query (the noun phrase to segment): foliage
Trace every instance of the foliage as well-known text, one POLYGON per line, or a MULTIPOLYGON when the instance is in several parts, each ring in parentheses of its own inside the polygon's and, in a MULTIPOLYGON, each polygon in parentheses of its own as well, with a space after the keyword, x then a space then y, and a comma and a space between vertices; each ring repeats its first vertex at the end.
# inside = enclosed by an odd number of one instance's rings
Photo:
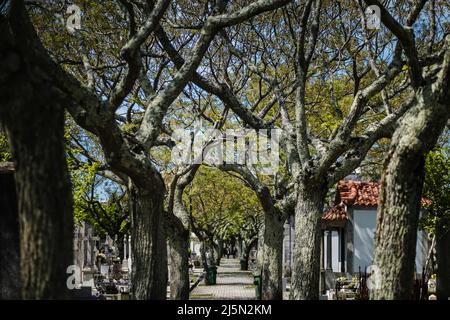
POLYGON ((447 232, 450 225, 450 150, 448 146, 437 146, 435 149, 428 153, 425 164, 426 174, 424 184, 423 195, 432 202, 426 207, 428 213, 421 221, 420 227, 429 233, 443 232, 447 232))
POLYGON ((74 214, 75 222, 85 221, 91 224, 99 235, 103 236, 107 234, 113 238, 117 235, 119 239, 128 233, 129 225, 129 214, 127 202, 127 194, 119 189, 108 187, 111 182, 97 174, 99 163, 84 163, 79 169, 71 171, 73 188, 74 210, 74 214))
POLYGON ((83 221, 90 223, 99 235, 103 236, 107 234, 113 239, 117 234, 118 238, 122 238, 128 233, 129 225, 129 214, 127 202, 127 193, 115 182, 102 176, 100 172, 103 167, 103 157, 101 149, 96 139, 91 135, 80 128, 68 117, 66 123, 65 132, 68 167, 71 175, 75 223, 79 223, 83 221))
POLYGON ((249 229, 254 229, 254 225, 259 223, 261 218, 262 210, 254 191, 245 186, 236 178, 217 169, 206 167, 201 167, 194 180, 191 188, 187 192, 185 196, 186 201, 191 209, 191 213, 196 223, 196 227, 215 238, 216 237, 226 240, 236 237, 240 234, 245 237, 245 231, 249 229))
POLYGON ((6 135, 0 131, 0 162, 9 161, 11 161, 12 157, 10 152, 9 150, 8 141, 6 135))

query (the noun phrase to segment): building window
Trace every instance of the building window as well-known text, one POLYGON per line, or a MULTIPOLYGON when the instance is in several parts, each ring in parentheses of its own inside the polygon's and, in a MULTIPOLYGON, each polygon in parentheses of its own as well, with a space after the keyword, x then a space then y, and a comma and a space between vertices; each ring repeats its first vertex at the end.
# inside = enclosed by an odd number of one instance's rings
POLYGON ((325 229, 323 235, 323 250, 322 254, 323 258, 323 266, 325 270, 336 272, 345 272, 345 244, 344 229, 341 228, 325 229))

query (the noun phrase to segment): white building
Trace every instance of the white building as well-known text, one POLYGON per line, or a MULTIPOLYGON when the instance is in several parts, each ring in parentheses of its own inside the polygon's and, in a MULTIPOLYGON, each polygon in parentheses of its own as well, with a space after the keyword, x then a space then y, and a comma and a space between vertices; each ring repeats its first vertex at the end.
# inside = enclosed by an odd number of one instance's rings
MULTIPOLYGON (((374 238, 376 226, 377 209, 378 197, 380 193, 380 184, 376 182, 366 182, 347 180, 338 182, 334 206, 325 212, 322 218, 321 266, 322 274, 322 289, 333 288, 336 277, 349 276, 365 271, 373 264, 374 238)), ((428 236, 423 232, 419 230, 417 239, 416 256, 416 274, 420 275, 426 259, 428 243, 428 236)), ((285 232, 283 262, 284 266, 290 266, 292 259, 294 219, 290 219, 285 226, 285 232)))

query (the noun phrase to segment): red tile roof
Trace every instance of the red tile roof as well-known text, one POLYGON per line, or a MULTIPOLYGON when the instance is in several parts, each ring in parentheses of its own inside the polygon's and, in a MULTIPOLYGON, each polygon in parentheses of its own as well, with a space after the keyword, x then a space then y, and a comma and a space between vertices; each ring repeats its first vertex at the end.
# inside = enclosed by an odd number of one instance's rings
MULTIPOLYGON (((348 219, 346 206, 353 206, 376 207, 378 203, 378 199, 380 194, 380 183, 376 182, 367 182, 347 180, 338 181, 336 199, 335 201, 336 205, 324 213, 322 217, 322 222, 331 223, 345 223, 348 219)), ((431 204, 431 200, 422 197, 422 205, 426 206, 431 204)))
POLYGON ((380 191, 380 184, 376 182, 363 182, 361 181, 343 180, 338 182, 337 189, 337 199, 336 204, 341 202, 347 205, 360 206, 377 206, 378 199, 380 191))
POLYGON ((347 220, 348 218, 346 211, 345 205, 341 204, 338 204, 323 214, 322 219, 325 220, 332 221, 337 220, 347 220))

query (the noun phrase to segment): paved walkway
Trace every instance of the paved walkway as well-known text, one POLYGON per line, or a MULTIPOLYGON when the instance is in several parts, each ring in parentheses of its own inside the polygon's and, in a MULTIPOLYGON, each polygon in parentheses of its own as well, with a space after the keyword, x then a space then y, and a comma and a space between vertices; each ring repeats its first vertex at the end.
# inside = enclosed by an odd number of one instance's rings
POLYGON ((191 293, 190 300, 255 300, 255 288, 253 284, 253 276, 251 271, 240 271, 239 259, 225 259, 223 258, 217 272, 216 285, 205 285, 203 280, 191 293))

